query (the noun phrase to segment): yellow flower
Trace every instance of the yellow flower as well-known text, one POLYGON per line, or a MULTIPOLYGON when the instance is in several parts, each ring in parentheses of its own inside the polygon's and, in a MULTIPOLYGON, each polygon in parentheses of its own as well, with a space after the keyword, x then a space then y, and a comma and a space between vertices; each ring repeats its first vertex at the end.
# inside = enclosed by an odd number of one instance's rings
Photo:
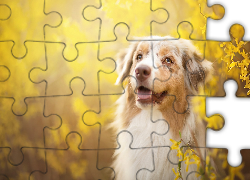
POLYGON ((184 159, 186 166, 186 172, 188 172, 188 168, 190 164, 193 164, 190 162, 191 158, 192 152, 189 148, 185 153, 184 155, 184 159))
POLYGON ((216 180, 216 175, 213 173, 211 173, 209 177, 210 179, 211 180, 216 180))
POLYGON ((240 67, 241 69, 240 79, 244 81, 245 81, 246 84, 244 88, 248 88, 249 90, 246 95, 250 95, 250 87, 249 72, 246 70, 244 70, 249 68, 250 61, 249 58, 249 53, 245 53, 244 49, 244 45, 248 42, 240 41, 239 42, 239 38, 241 38, 240 34, 245 31, 243 29, 241 26, 239 26, 235 25, 232 29, 231 27, 230 33, 233 37, 231 42, 224 42, 220 44, 220 47, 224 48, 224 53, 225 51, 226 55, 220 59, 227 63, 227 66, 228 72, 235 67, 240 67), (234 58, 236 53, 240 54, 243 57, 243 60, 241 60, 242 58, 238 58, 236 59, 240 61, 235 61, 235 59, 234 58), (243 31, 240 32, 235 29, 239 29, 243 30, 243 31), (236 42, 234 44, 232 43, 232 42, 236 42), (234 45, 235 44, 236 44, 236 46, 234 45))
POLYGON ((180 158, 182 155, 183 154, 180 147, 179 146, 181 142, 182 141, 177 141, 170 139, 170 141, 174 144, 171 146, 171 150, 177 150, 177 156, 180 158))
POLYGON ((239 165, 241 166, 235 167, 231 167, 230 165, 229 170, 230 180, 234 180, 235 178, 236 177, 237 177, 242 180, 244 180, 245 179, 241 171, 243 169, 244 165, 244 164, 239 165))
POLYGON ((177 179, 181 178, 181 176, 178 170, 176 173, 174 168, 172 168, 173 173, 174 171, 175 176, 176 176, 174 180, 179 180, 177 179))
POLYGON ((194 150, 190 149, 189 149, 185 152, 184 157, 184 159, 186 166, 187 164, 186 169, 187 173, 188 171, 189 165, 194 164, 198 165, 197 166, 197 172, 199 169, 200 165, 201 161, 200 163, 200 159, 195 153, 194 155, 194 150), (195 161, 190 161, 193 160, 195 161))
POLYGON ((175 150, 173 149, 179 149, 180 141, 176 141, 172 139, 169 140, 174 144, 171 146, 171 149, 175 150))
POLYGON ((201 162, 200 159, 200 157, 195 154, 193 154, 193 157, 192 157, 194 161, 194 164, 198 165, 197 166, 197 172, 199 170, 201 162))

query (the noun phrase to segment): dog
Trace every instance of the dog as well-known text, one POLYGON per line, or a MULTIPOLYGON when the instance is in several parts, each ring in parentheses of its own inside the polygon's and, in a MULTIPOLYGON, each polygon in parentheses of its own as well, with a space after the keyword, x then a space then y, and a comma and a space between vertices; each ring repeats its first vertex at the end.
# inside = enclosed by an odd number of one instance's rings
MULTIPOLYGON (((125 129, 133 135, 133 143, 143 148, 135 150, 131 150, 131 148, 121 146, 120 149, 115 151, 113 167, 116 174, 116 179, 121 180, 144 179, 175 179, 175 175, 172 168, 177 169, 178 158, 174 152, 169 153, 169 149, 166 145, 172 146, 170 139, 176 140, 180 140, 180 133, 183 141, 194 147, 205 147, 205 126, 203 122, 197 121, 196 114, 192 111, 191 104, 192 95, 197 95, 200 88, 211 78, 213 69, 212 63, 204 59, 200 53, 195 47, 190 40, 180 39, 174 40, 171 36, 161 37, 155 36, 152 41, 140 41, 131 43, 129 47, 118 54, 117 61, 117 68, 118 76, 116 84, 120 84, 127 79, 127 84, 125 88, 125 92, 116 102, 117 106, 116 117, 113 126, 117 134, 125 129), (145 140, 145 136, 149 136, 154 131, 162 131, 170 129, 165 135, 156 135, 152 136, 153 145, 151 144, 149 140, 145 140), (167 123, 161 123, 153 125, 152 118, 156 120, 164 118, 167 123), (174 158, 177 162, 169 162, 174 158), (154 164, 154 167, 149 167, 149 164, 154 164), (144 168, 151 169, 152 173, 144 168), (152 148, 152 146, 158 146, 158 148, 152 148), (153 114, 151 118, 151 111, 153 114)), ((184 180, 191 171, 196 171, 196 165, 190 165, 188 173, 186 170, 186 165, 182 163, 181 173, 184 180)), ((129 144, 131 139, 119 135, 119 142, 129 144)), ((204 151, 198 150, 201 157, 204 157, 204 151)))

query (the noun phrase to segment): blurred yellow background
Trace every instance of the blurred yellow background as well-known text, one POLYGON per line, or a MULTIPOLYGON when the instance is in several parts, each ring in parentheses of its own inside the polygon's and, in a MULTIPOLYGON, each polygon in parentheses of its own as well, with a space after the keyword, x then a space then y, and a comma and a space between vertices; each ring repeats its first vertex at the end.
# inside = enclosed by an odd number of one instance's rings
MULTIPOLYGON (((239 80, 240 69, 234 69, 228 75, 227 70, 222 64, 223 49, 219 47, 220 42, 207 42, 206 50, 199 46, 199 40, 206 40, 206 18, 210 16, 219 18, 224 14, 224 10, 219 7, 207 8, 206 1, 196 0, 161 0, 157 1, 143 0, 82 0, 69 1, 65 0, 56 1, 38 0, 0 0, 0 123, 0 156, 0 174, 4 174, 11 179, 42 179, 109 179, 113 174, 112 170, 104 167, 109 167, 113 150, 106 150, 105 156, 97 156, 99 148, 116 148, 116 143, 111 131, 106 126, 113 121, 115 108, 114 103, 123 92, 123 87, 114 85, 117 77, 115 70, 116 54, 121 50, 128 47, 130 41, 152 35, 164 36, 169 35, 175 38, 193 38, 193 41, 209 61, 213 62, 216 69, 214 78, 207 88, 210 96, 224 95, 222 84, 229 76, 239 80), (154 20, 161 23, 152 22, 154 20), (91 151, 87 149, 97 149, 91 151)), ((197 112, 201 114, 201 119, 205 117, 205 99, 196 101, 198 107, 197 112)), ((239 95, 245 95, 244 83, 239 81, 240 85, 239 95)))

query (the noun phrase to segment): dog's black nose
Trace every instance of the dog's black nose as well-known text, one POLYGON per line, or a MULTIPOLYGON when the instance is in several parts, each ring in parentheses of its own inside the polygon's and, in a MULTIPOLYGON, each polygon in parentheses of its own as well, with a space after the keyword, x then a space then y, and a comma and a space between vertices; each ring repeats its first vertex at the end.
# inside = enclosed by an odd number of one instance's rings
POLYGON ((150 76, 151 72, 151 68, 145 65, 142 65, 140 66, 135 69, 136 77, 138 80, 143 81, 144 81, 150 76))

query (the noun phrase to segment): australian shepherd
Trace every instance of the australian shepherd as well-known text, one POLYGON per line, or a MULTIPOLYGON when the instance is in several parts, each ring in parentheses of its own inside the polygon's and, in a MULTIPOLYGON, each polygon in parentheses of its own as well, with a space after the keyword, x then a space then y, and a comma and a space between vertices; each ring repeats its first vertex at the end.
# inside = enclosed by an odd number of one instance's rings
MULTIPOLYGON (((131 147, 126 147, 122 146, 114 153, 114 171, 118 180, 147 179, 168 179, 172 180, 176 178, 172 168, 178 169, 178 158, 174 152, 170 152, 171 139, 178 141, 181 133, 183 141, 194 147, 205 147, 205 125, 200 121, 196 120, 196 116, 191 107, 191 103, 192 95, 197 95, 198 91, 211 76, 212 68, 212 63, 206 60, 202 56, 190 40, 180 39, 174 40, 169 37, 153 37, 158 40, 132 42, 130 46, 118 54, 117 64, 118 78, 116 83, 121 84, 127 81, 124 94, 118 99, 117 104, 116 118, 114 124, 115 129, 117 133, 125 130, 131 134, 129 138, 119 135, 118 140, 121 144, 132 142, 131 147), (165 120, 158 123, 157 120, 165 120)), ((189 173, 196 170, 196 165, 190 165, 188 172, 186 172, 186 166, 183 162, 181 172, 183 180, 187 178, 189 173)), ((197 149, 202 159, 204 156, 204 151, 197 149)))

